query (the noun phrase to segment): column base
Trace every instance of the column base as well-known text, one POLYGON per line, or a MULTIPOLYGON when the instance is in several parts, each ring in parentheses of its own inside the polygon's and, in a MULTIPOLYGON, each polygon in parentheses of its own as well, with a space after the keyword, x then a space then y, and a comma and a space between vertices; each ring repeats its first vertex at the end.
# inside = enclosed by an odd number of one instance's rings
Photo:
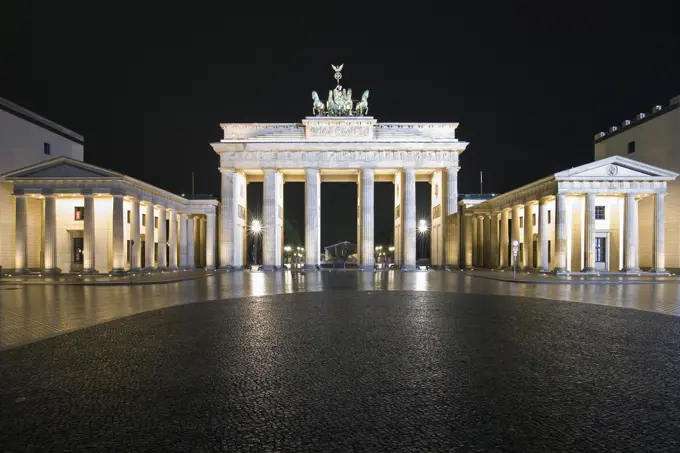
POLYGON ((180 266, 180 270, 185 270, 183 271, 190 270, 194 270, 195 268, 195 267, 190 265, 186 265, 184 266, 180 266))
POLYGON ((550 273, 551 271, 551 269, 547 268, 541 268, 539 267, 537 271, 537 272, 542 273, 550 273))
POLYGON ((399 268, 403 271, 413 271, 417 270, 416 265, 414 264, 404 264, 399 268))
POLYGON ((656 269, 652 269, 651 272, 658 275, 670 275, 670 272, 668 271, 664 268, 654 268, 656 269))
POLYGON ((581 270, 582 273, 591 274, 598 274, 599 272, 598 270, 592 267, 586 267, 581 270))
POLYGON ((203 269, 206 271, 214 271, 217 269, 213 266, 207 266, 203 269))
POLYGON ((50 269, 42 269, 40 272, 41 276, 57 276, 61 274, 61 269, 57 268, 54 268, 50 269))
POLYGON ((127 271, 123 268, 115 268, 110 271, 111 276, 112 275, 119 276, 127 275, 127 271))
POLYGON ((256 270, 261 271, 275 271, 280 269, 280 266, 272 265, 259 265, 256 270))
POLYGON ((624 268, 620 271, 627 274, 640 275, 641 273, 641 269, 636 267, 634 268, 624 268))
POLYGON ((99 273, 96 269, 92 268, 90 269, 83 269, 83 270, 79 272, 79 274, 88 275, 98 274, 99 273))
POLYGON ((554 271, 555 274, 559 276, 563 276, 568 275, 571 273, 565 268, 556 268, 554 271))

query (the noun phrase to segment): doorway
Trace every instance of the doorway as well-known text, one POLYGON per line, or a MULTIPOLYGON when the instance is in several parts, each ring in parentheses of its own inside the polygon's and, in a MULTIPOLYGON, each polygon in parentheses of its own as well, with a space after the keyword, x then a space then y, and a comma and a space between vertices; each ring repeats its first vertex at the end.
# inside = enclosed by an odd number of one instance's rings
POLYGON ((609 262, 608 237, 608 233, 597 233, 595 239, 595 269, 601 271, 609 271, 609 262))
POLYGON ((71 255, 70 272, 79 272, 83 270, 84 256, 84 239, 81 232, 80 236, 76 233, 73 233, 71 241, 71 255))

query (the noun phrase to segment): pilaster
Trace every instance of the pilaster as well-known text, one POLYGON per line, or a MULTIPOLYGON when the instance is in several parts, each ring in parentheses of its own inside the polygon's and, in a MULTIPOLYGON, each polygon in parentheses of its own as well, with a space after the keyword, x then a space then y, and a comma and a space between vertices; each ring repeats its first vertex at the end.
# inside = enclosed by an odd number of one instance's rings
MULTIPOLYGON (((416 180, 414 168, 408 168, 404 170, 404 189, 403 220, 402 225, 404 236, 404 251, 402 269, 407 270, 415 269, 416 265, 416 180)), ((373 247, 370 252, 373 253, 373 247)))
POLYGON ((83 273, 96 273, 97 271, 95 267, 95 247, 96 243, 95 234, 95 222, 96 216, 94 195, 90 194, 86 194, 84 197, 84 208, 83 231, 83 273))
POLYGON ((362 213, 361 226, 361 258, 360 265, 362 270, 367 270, 372 271, 374 268, 374 256, 375 252, 374 247, 374 169, 362 169, 361 172, 361 209, 362 213))

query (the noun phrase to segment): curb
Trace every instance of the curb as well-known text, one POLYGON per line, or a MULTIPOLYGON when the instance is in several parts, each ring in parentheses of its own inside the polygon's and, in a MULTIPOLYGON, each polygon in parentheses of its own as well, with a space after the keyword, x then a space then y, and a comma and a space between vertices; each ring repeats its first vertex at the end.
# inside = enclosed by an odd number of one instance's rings
POLYGON ((529 280, 523 280, 519 279, 515 280, 505 279, 490 276, 480 275, 476 275, 472 273, 465 273, 465 275, 473 277, 509 283, 533 284, 544 285, 615 285, 635 285, 658 284, 680 284, 680 280, 674 281, 670 280, 656 281, 652 280, 648 281, 642 281, 638 280, 630 281, 601 281, 595 280, 571 281, 567 280, 563 281, 551 281, 529 280))
POLYGON ((211 272, 204 275, 180 278, 164 280, 148 281, 126 281, 104 282, 45 282, 37 281, 33 282, 27 281, 16 282, 0 280, 0 287, 5 285, 10 286, 46 286, 50 285, 57 286, 127 286, 148 285, 174 283, 200 279, 216 275, 216 272, 211 272))

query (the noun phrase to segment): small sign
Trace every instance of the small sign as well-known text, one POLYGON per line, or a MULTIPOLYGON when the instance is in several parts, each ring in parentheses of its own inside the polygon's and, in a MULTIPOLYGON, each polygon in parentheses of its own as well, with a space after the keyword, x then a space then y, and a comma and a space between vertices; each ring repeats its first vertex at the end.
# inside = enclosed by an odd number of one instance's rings
POLYGON ((515 258, 518 254, 519 246, 519 241, 515 240, 513 241, 512 242, 512 246, 513 256, 515 256, 515 258))

